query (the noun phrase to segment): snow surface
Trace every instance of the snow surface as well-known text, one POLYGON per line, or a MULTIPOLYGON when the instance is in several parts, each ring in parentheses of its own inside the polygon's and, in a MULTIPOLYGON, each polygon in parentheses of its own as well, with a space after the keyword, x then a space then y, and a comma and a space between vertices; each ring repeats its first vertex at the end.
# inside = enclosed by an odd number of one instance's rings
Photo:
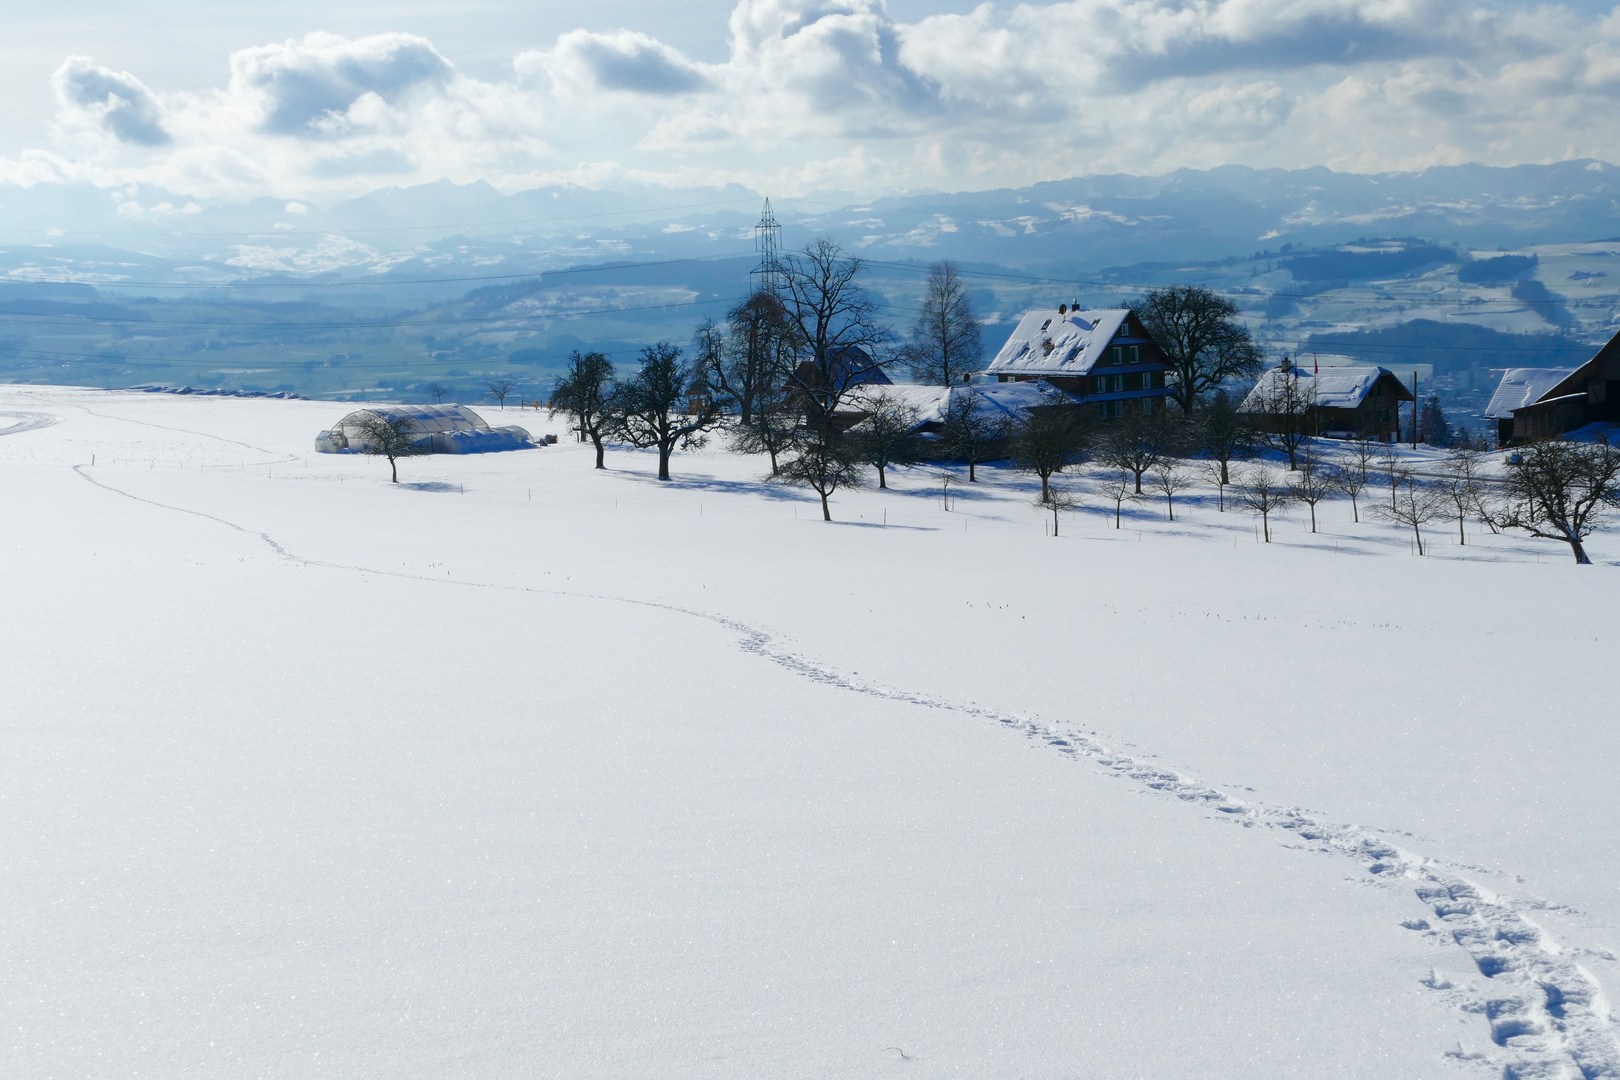
POLYGON ((1204 489, 1179 498, 1173 524, 1157 502, 1066 515, 1055 539, 1025 477, 992 467, 942 504, 936 469, 891 472, 891 490, 839 493, 829 526, 805 493, 759 483, 762 462, 721 453, 678 454, 663 485, 650 455, 615 449, 602 473, 576 443, 521 454, 407 459, 395 488, 382 462, 307 453, 308 432, 332 421, 331 404, 4 387, 0 417, 40 424, 0 437, 7 573, 0 790, 5 826, 0 996, 9 1025, 0 1074, 31 1077, 558 1076, 1387 1077, 1620 1076, 1608 1001, 1620 945, 1620 745, 1610 676, 1617 542, 1599 535, 1588 568, 1545 541, 1433 531, 1430 558, 1411 557, 1407 534, 1326 503, 1318 535, 1291 514, 1270 546, 1204 489))

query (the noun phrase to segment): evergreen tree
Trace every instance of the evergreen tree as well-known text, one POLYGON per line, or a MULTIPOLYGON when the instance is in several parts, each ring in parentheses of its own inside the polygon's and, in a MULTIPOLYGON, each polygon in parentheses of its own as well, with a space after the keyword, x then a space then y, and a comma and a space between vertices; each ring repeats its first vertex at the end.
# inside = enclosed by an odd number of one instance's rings
POLYGON ((1442 448, 1450 448, 1455 440, 1453 431, 1443 412, 1438 396, 1430 396, 1423 404, 1421 414, 1420 431, 1423 441, 1430 445, 1442 448))

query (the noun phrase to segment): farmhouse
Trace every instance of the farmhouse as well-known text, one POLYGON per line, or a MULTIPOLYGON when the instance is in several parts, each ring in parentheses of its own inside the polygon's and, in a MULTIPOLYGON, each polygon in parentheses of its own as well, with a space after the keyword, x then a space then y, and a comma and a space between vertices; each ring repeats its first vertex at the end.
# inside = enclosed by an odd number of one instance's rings
POLYGON ((1505 445, 1514 438, 1514 412, 1533 404, 1554 387, 1571 375, 1575 369, 1567 368, 1512 368, 1506 370, 1483 415, 1486 419, 1496 421, 1498 430, 1498 445, 1505 445))
POLYGON ((1399 436, 1399 403, 1415 400, 1412 394, 1396 376, 1385 368, 1356 366, 1307 371, 1285 359, 1278 367, 1265 371, 1238 410, 1252 417, 1258 425, 1276 424, 1279 412, 1291 410, 1303 415, 1304 431, 1311 434, 1391 442, 1399 436))
POLYGON ((1001 383, 1043 380, 1088 404, 1094 404, 1100 418, 1122 417, 1126 412, 1150 412, 1165 405, 1168 365, 1158 345, 1147 335, 1131 309, 1078 310, 1061 304, 1058 308, 1028 311, 986 371, 1001 383))
POLYGON ((1620 421, 1620 335, 1616 335, 1590 360, 1547 388, 1531 402, 1512 409, 1512 439, 1529 440, 1556 436, 1593 423, 1620 421))

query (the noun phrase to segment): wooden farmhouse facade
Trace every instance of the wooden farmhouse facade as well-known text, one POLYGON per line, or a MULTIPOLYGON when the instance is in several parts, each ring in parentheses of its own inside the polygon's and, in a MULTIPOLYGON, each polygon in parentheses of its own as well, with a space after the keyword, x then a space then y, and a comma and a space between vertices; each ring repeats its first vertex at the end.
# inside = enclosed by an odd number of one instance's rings
MULTIPOLYGON (((1511 440, 1524 441, 1554 437, 1593 423, 1620 423, 1620 334, 1617 334, 1590 360, 1544 388, 1534 399, 1511 408, 1511 440)), ((1498 391, 1499 396, 1508 386, 1509 371, 1498 391)))
POLYGON ((1078 310, 1061 304, 1057 309, 1038 309, 1027 312, 985 372, 1001 383, 1041 380, 1073 395, 1078 402, 1093 407, 1100 418, 1120 417, 1129 412, 1150 412, 1166 406, 1169 367, 1159 346, 1147 335, 1131 309, 1078 310))
POLYGON ((1412 392, 1390 371, 1381 367, 1343 367, 1309 372, 1285 359, 1280 366, 1266 370, 1239 408, 1258 426, 1271 427, 1282 422, 1297 423, 1280 415, 1286 413, 1300 416, 1306 434, 1391 442, 1398 439, 1401 403, 1415 400, 1412 392))
POLYGON ((1497 422, 1497 445, 1506 445, 1515 438, 1514 424, 1515 412, 1533 404, 1570 376, 1576 369, 1566 368, 1513 368, 1506 370, 1483 415, 1487 419, 1497 422))

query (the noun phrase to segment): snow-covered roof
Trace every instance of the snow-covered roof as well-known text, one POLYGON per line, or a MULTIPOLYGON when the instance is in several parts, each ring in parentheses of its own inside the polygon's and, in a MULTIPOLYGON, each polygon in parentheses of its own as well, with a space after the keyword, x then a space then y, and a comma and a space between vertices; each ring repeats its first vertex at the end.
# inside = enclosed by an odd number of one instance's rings
POLYGON ((890 385, 859 388, 846 399, 846 408, 859 410, 874 398, 900 399, 919 410, 918 424, 943 423, 946 417, 950 401, 967 394, 973 395, 975 413, 985 412, 1002 415, 1015 420, 1020 419, 1030 408, 1076 402, 1078 398, 1038 379, 1024 382, 989 382, 948 387, 908 385, 890 385))
POLYGON ((988 368, 988 374, 1085 375, 1100 360, 1106 347, 1115 337, 1130 313, 1128 309, 1074 310, 1061 313, 1055 309, 1036 309, 1026 313, 988 368))
POLYGON ((1264 410, 1267 398, 1278 390, 1280 379, 1290 376, 1310 382, 1299 384, 1302 394, 1307 395, 1310 404, 1318 407, 1350 409, 1359 407, 1380 377, 1389 373, 1386 368, 1369 366, 1355 367, 1333 367, 1314 372, 1295 366, 1286 372, 1280 367, 1269 369, 1263 373, 1240 407, 1240 411, 1252 412, 1264 410))
POLYGON ((1483 415, 1486 419, 1504 420, 1512 418, 1512 411, 1532 404, 1570 375, 1576 369, 1566 368, 1514 368, 1506 370, 1483 415))
POLYGON ((414 430, 419 433, 463 431, 489 431, 490 427, 484 419, 462 404, 446 405, 381 405, 358 410, 347 415, 333 427, 352 437, 359 433, 358 425, 367 415, 376 415, 385 419, 408 418, 414 422, 414 430))

